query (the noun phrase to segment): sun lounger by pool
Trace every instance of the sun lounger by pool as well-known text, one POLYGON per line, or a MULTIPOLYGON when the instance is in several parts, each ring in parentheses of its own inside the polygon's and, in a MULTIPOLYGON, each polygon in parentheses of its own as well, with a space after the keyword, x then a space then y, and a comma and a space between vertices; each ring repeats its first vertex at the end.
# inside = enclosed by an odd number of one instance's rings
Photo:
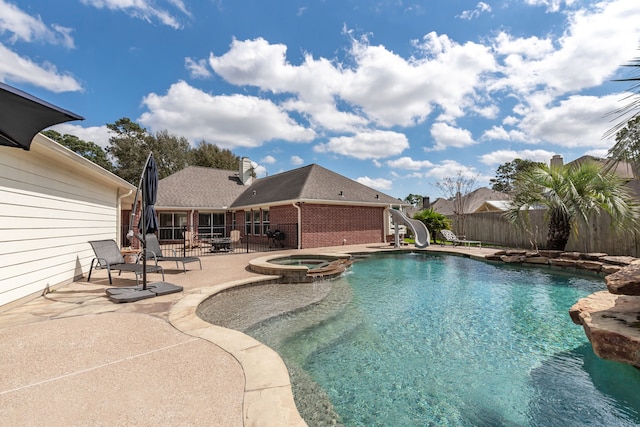
POLYGON ((465 245, 470 248, 471 244, 477 244, 480 249, 481 247, 481 241, 474 241, 470 240, 460 239, 450 230, 440 230, 443 238, 442 245, 443 247, 447 242, 451 242, 454 246, 461 245, 465 245))
MULTIPOLYGON (((136 283, 138 283, 138 276, 143 274, 144 270, 143 264, 133 263, 126 263, 124 258, 117 244, 114 240, 89 241, 96 257, 92 260, 87 280, 90 281, 92 269, 107 269, 109 283, 112 284, 111 270, 115 270, 119 271, 119 275, 124 271, 134 272, 136 276, 136 283)), ((162 267, 157 265, 146 265, 146 273, 155 272, 160 272, 164 281, 164 272, 162 267)))
POLYGON ((186 274, 186 263, 195 262, 197 261, 200 265, 200 269, 202 269, 201 261, 200 258, 193 256, 186 256, 184 257, 176 256, 175 251, 173 256, 164 256, 158 240, 156 234, 147 234, 146 239, 146 250, 147 260, 152 259, 156 261, 156 266, 158 261, 172 261, 176 262, 176 267, 179 268, 179 263, 181 262, 183 266, 183 270, 186 274))

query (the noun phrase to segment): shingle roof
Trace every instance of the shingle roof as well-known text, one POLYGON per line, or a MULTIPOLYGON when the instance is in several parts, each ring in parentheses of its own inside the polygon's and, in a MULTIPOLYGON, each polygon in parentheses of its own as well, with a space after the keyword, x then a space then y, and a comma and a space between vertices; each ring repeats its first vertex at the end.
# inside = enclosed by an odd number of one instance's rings
POLYGON ((307 166, 257 180, 243 192, 231 206, 235 208, 256 205, 271 205, 275 203, 294 200, 362 204, 373 204, 386 205, 403 203, 397 199, 315 164, 307 166))
POLYGON ((238 177, 238 172, 231 170, 225 170, 194 166, 190 166, 178 172, 159 181, 156 208, 167 207, 200 208, 221 209, 227 209, 248 187, 242 184, 238 177))
MULTIPOLYGON (((464 202, 463 200, 464 213, 474 213, 484 202, 489 201, 510 200, 511 196, 505 193, 499 192, 486 187, 481 187, 468 194, 463 196, 464 202)), ((433 210, 444 215, 453 215, 453 204, 446 199, 440 198, 430 206, 433 210)))

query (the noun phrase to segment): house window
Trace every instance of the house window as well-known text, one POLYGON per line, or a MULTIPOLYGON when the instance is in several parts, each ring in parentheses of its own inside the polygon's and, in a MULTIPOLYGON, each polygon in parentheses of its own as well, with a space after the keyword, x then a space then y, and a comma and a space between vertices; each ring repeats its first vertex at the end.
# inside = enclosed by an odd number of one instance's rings
POLYGON ((260 220, 260 210, 255 210, 257 211, 253 211, 253 234, 256 235, 260 235, 261 233, 260 220))
POLYGON ((265 235, 269 228, 269 212, 267 208, 262 210, 257 210, 245 211, 245 235, 265 235))
POLYGON ((266 235, 269 230, 270 226, 270 221, 269 210, 267 209, 263 209, 262 212, 262 235, 266 235))
POLYGON ((225 213, 215 212, 211 213, 199 213, 198 232, 199 236, 206 237, 212 237, 225 236, 225 213))
POLYGON ((252 212, 250 211, 245 211, 245 235, 249 235, 252 234, 251 231, 251 226, 252 212))
POLYGON ((187 214, 179 212, 161 212, 159 215, 159 240, 183 240, 183 231, 187 225, 187 214))

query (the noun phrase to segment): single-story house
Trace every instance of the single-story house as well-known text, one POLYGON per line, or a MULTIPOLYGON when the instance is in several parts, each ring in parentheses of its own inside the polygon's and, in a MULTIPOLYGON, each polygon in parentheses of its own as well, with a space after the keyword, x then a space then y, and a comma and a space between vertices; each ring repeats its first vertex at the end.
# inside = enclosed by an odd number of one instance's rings
POLYGON ((136 187, 41 134, 37 134, 33 139, 29 151, 0 145, 0 267, 0 309, 5 309, 78 279, 88 272, 90 263, 94 255, 88 241, 102 239, 113 239, 120 242, 121 225, 124 221, 122 207, 130 209, 135 193, 136 187))
POLYGON ((339 245, 384 242, 392 232, 387 208, 408 205, 397 199, 315 164, 259 179, 253 177, 250 159, 243 158, 238 172, 191 166, 159 181, 157 204, 160 227, 160 238, 166 240, 181 240, 183 230, 189 229, 200 235, 218 235, 227 236, 232 229, 240 230, 242 237, 267 238, 269 231, 278 230, 284 233, 284 244, 289 247, 310 248, 339 245))

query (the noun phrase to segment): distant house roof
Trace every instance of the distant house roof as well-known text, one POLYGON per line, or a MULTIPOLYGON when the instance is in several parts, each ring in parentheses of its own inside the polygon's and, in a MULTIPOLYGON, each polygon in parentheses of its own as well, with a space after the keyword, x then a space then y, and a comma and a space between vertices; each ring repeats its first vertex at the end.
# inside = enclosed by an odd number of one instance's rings
MULTIPOLYGON (((615 162, 615 166, 612 170, 619 178, 627 180, 631 180, 635 177, 632 165, 628 162, 620 161, 616 163, 615 162)), ((567 163, 567 166, 574 165, 579 165, 587 161, 591 161, 597 163, 603 168, 607 166, 608 159, 598 158, 590 155, 586 155, 567 163)))
MULTIPOLYGON (((511 196, 508 194, 493 190, 486 187, 481 187, 468 194, 463 197, 463 201, 464 213, 471 213, 475 212, 488 201, 495 202, 511 200, 511 196)), ((438 198, 431 206, 432 209, 437 212, 444 215, 454 215, 452 201, 442 198, 438 198)))
POLYGON ((489 200, 480 205, 473 213, 484 212, 504 212, 508 210, 511 206, 511 200, 489 200))
POLYGON ((157 202, 156 206, 160 208, 203 208, 224 210, 229 208, 233 203, 248 187, 242 184, 236 171, 194 166, 190 166, 159 181, 157 202))
POLYGON ((379 205, 407 204, 399 200, 320 166, 316 164, 307 166, 257 180, 240 195, 231 206, 235 208, 262 205, 272 205, 279 202, 297 201, 379 205))

